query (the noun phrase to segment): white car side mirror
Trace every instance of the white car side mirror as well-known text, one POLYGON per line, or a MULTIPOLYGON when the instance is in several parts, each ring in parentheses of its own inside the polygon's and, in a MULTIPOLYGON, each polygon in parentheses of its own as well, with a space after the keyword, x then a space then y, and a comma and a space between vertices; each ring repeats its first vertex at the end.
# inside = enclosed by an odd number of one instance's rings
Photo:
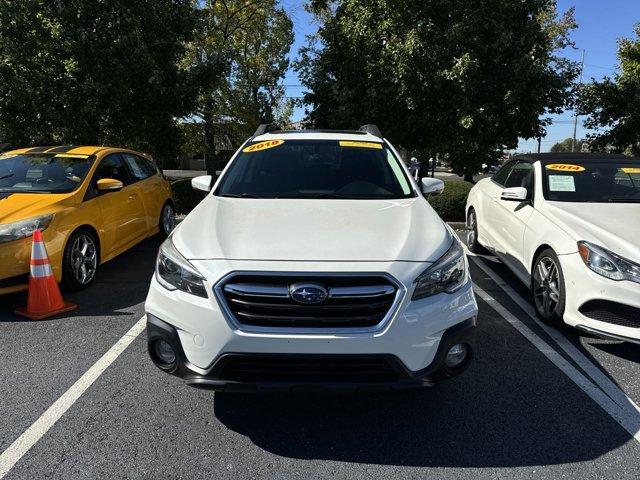
POLYGON ((193 189, 201 191, 208 192, 211 190, 212 176, 210 175, 197 176, 199 177, 192 178, 191 183, 193 189))
POLYGON ((511 187, 503 190, 501 194, 501 199, 507 201, 518 201, 520 202, 528 200, 528 192, 526 188, 522 187, 511 187))
POLYGON ((421 187, 422 191, 425 196, 442 194, 445 186, 443 181, 439 179, 429 177, 425 177, 421 179, 421 187))

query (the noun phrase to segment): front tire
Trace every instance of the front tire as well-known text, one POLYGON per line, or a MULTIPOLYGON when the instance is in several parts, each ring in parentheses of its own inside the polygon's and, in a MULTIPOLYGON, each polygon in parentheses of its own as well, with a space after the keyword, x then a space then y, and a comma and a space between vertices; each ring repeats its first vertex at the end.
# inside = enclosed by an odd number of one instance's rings
POLYGON ((166 202, 162 208, 159 220, 159 234, 162 239, 167 238, 171 232, 175 227, 175 211, 173 206, 171 202, 166 202))
POLYGON ((565 305, 566 292, 564 278, 559 259, 552 249, 546 249, 538 255, 534 263, 532 275, 532 289, 535 309, 538 317, 545 323, 556 327, 562 324, 565 305))
POLYGON ((95 278, 99 261, 99 254, 98 243, 94 234, 89 230, 83 228, 72 233, 66 244, 62 262, 62 285, 65 290, 74 291, 85 289, 92 283, 95 278))

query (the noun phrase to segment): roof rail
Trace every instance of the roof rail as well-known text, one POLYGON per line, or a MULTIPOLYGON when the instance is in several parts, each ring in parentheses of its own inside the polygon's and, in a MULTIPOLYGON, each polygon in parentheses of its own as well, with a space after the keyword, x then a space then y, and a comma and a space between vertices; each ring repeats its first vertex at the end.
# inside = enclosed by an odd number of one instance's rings
POLYGON ((259 126, 254 133, 253 137, 256 137, 272 131, 276 131, 279 130, 279 127, 275 125, 271 124, 260 124, 259 126))
POLYGON ((360 126, 359 131, 366 132, 374 136, 376 136, 380 138, 384 138, 380 130, 377 125, 371 124, 360 126))

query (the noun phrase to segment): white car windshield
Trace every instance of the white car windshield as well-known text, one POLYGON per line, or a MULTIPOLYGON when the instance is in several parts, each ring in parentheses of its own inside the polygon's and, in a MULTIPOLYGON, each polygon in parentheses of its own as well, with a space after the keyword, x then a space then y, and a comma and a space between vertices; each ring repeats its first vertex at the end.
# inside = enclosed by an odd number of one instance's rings
POLYGON ((226 197, 265 198, 316 198, 361 199, 396 199, 416 196, 397 158, 387 146, 379 142, 323 140, 272 140, 265 142, 256 142, 245 146, 223 177, 215 195, 226 197))
POLYGON ((571 163, 551 162, 543 164, 544 193, 546 200, 566 202, 601 202, 640 203, 640 162, 621 160, 614 160, 610 161, 572 161, 571 163))

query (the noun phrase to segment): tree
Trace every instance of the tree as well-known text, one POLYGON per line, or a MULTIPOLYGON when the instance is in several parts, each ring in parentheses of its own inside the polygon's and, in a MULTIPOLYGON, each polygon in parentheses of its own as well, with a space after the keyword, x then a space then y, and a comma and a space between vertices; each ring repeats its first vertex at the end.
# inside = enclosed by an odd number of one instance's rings
MULTIPOLYGON (((551 152, 572 152, 573 139, 570 137, 565 139, 560 142, 555 143, 550 149, 551 152)), ((576 139, 575 146, 575 151, 578 152, 582 151, 582 147, 584 143, 584 140, 576 139)))
POLYGON ((38 0, 24 1, 0 0, 0 128, 7 142, 15 146, 41 144, 106 144, 138 148, 160 157, 172 155, 176 145, 177 132, 174 119, 186 114, 192 107, 195 94, 191 86, 191 72, 177 66, 184 53, 184 43, 191 39, 195 25, 191 0, 114 0, 97 2, 86 0, 38 0))
POLYGON ((640 23, 635 28, 636 39, 621 39, 618 43, 618 57, 620 64, 620 71, 612 78, 606 77, 601 81, 593 81, 581 89, 578 100, 578 109, 581 114, 588 116, 585 124, 586 128, 596 129, 596 133, 588 135, 591 149, 595 151, 609 151, 619 153, 628 153, 634 155, 640 155, 640 23))
MULTIPOLYGON (((285 121, 289 109, 286 101, 284 88, 280 83, 289 65, 288 55, 293 39, 293 25, 285 10, 279 6, 276 0, 209 0, 198 4, 199 25, 197 38, 190 45, 184 63, 192 67, 215 65, 223 75, 202 76, 195 113, 204 123, 205 140, 209 160, 213 159, 215 140, 215 125, 224 122, 233 123, 246 129, 246 136, 260 123, 271 123, 275 121, 285 121)), ((210 160, 208 170, 216 168, 210 160)))
POLYGON ((309 5, 320 24, 317 34, 302 51, 297 67, 302 82, 307 88, 303 102, 307 109, 307 121, 316 127, 353 128, 365 123, 377 123, 388 138, 409 150, 420 149, 449 161, 457 173, 464 173, 467 180, 479 170, 482 163, 491 163, 504 149, 515 148, 519 137, 532 138, 544 134, 548 120, 539 120, 542 114, 560 112, 565 107, 578 65, 556 55, 557 51, 570 45, 569 32, 575 26, 572 9, 559 18, 554 0, 530 0, 523 2, 504 0, 473 0, 454 2, 447 0, 343 0, 337 1, 315 0, 309 5))

